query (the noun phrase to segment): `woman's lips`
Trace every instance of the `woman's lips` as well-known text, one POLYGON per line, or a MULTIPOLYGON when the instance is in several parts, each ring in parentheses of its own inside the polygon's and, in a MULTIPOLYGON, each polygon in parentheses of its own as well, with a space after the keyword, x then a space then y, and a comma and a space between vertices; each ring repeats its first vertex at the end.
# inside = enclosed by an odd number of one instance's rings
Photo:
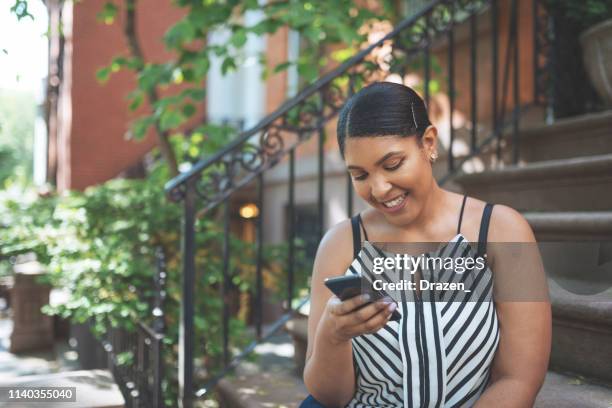
MULTIPOLYGON (((391 207, 387 207, 384 203, 378 203, 378 207, 382 209, 384 212, 389 213, 394 213, 400 211, 405 205, 407 201, 408 191, 401 196, 401 198, 402 198, 400 202, 391 207)), ((392 201, 394 200, 390 200, 388 201, 392 201)))

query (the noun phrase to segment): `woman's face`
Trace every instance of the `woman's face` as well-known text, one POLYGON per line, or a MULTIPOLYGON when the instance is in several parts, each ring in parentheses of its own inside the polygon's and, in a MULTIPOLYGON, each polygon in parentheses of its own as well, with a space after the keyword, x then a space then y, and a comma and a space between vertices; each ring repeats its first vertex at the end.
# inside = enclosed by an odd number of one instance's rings
POLYGON ((429 158, 436 150, 436 129, 430 126, 425 133, 420 147, 416 136, 401 137, 397 136, 384 136, 347 138, 345 142, 345 162, 352 179, 353 185, 358 195, 372 206, 383 214, 390 223, 397 225, 406 225, 416 218, 422 209, 433 182, 432 170, 429 158))

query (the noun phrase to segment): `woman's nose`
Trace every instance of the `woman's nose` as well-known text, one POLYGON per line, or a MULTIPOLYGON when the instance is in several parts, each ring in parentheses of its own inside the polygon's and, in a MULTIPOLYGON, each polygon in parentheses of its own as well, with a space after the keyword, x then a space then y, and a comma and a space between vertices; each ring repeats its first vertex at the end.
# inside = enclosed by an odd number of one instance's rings
POLYGON ((372 197, 379 201, 387 198, 388 193, 392 187, 391 183, 383 177, 372 177, 371 191, 372 197))

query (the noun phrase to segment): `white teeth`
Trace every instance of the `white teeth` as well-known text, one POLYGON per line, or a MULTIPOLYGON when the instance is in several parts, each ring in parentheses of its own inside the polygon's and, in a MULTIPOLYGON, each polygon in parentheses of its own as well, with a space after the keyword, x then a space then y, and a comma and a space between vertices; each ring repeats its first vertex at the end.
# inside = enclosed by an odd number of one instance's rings
POLYGON ((406 194, 403 195, 393 200, 389 201, 383 203, 386 207, 391 208, 396 206, 400 204, 405 198, 406 194))

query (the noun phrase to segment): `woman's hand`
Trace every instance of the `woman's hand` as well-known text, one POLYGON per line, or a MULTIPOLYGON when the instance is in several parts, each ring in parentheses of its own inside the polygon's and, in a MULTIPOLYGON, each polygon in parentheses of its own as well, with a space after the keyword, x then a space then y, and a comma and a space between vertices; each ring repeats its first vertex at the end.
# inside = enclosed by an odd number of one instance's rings
POLYGON ((397 308, 397 304, 390 298, 385 298, 368 304, 371 297, 367 294, 352 297, 342 302, 337 296, 332 296, 328 301, 324 313, 324 319, 327 324, 327 333, 331 341, 336 344, 344 343, 357 336, 376 332, 386 325, 393 311, 397 308))

